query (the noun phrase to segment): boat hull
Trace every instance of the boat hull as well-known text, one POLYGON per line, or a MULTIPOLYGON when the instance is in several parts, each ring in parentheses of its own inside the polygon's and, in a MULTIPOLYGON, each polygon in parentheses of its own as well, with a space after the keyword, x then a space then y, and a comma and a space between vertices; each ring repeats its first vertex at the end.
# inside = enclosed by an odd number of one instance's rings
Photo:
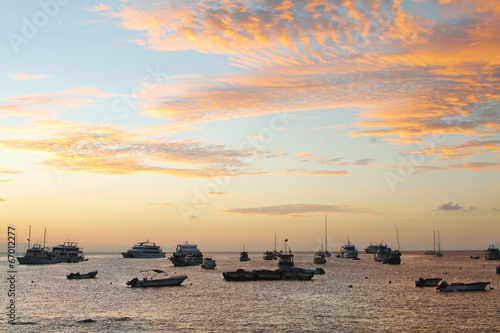
POLYGON ((184 281, 188 277, 184 275, 180 276, 176 276, 168 278, 160 279, 152 279, 142 280, 134 279, 130 281, 127 282, 127 285, 129 285, 133 288, 142 287, 160 287, 177 286, 181 285, 184 281))
POLYGON ((205 259, 202 265, 201 263, 201 268, 206 269, 215 269, 216 265, 216 261, 209 258, 205 258, 205 259))
POLYGON ((425 278, 421 278, 417 281, 415 281, 415 285, 418 287, 436 287, 442 279, 440 278, 431 278, 423 279, 425 278))
POLYGON ((444 292, 451 292, 480 291, 485 291, 485 289, 490 283, 491 282, 486 282, 464 283, 455 283, 449 284, 445 281, 442 282, 442 283, 437 286, 437 290, 444 292))
POLYGON ((164 258, 166 257, 165 253, 151 254, 138 253, 130 252, 123 252, 121 253, 124 258, 136 258, 140 259, 157 258, 164 258))
POLYGON ((60 262, 54 258, 31 258, 21 257, 17 257, 19 264, 30 265, 39 265, 56 264, 60 262))
POLYGON ((93 271, 85 274, 76 273, 72 273, 68 275, 67 274, 67 279, 88 279, 95 278, 97 274, 97 271, 93 271))

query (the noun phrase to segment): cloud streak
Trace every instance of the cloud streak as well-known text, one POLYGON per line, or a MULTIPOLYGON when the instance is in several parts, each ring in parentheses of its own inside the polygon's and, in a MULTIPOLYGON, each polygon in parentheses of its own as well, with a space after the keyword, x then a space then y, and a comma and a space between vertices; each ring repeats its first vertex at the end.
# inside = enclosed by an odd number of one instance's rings
POLYGON ((370 211, 368 208, 362 205, 349 205, 345 204, 339 205, 329 205, 307 204, 304 203, 300 204, 287 204, 263 207, 243 208, 234 208, 223 212, 249 215, 261 215, 278 216, 301 217, 308 217, 307 213, 315 213, 319 212, 324 213, 328 212, 343 213, 369 213, 370 211))

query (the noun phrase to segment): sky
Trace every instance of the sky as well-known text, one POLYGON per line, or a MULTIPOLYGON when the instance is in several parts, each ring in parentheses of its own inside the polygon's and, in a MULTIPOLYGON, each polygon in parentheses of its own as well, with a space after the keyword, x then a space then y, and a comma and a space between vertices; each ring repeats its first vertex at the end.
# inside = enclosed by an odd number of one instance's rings
POLYGON ((170 253, 181 242, 197 243, 201 251, 265 251, 274 248, 275 233, 279 250, 285 238, 293 251, 316 251, 327 243, 330 252, 349 242, 361 250, 369 244, 382 242, 395 246, 399 237, 401 250, 425 250, 433 247, 433 232, 439 229, 444 250, 482 250, 500 240, 500 7, 497 1, 435 0, 375 1, 332 0, 190 1, 39 1, 3 1, 0 5, 0 163, 0 215, 4 225, 0 232, 6 243, 7 226, 15 227, 18 243, 25 243, 31 225, 31 242, 41 242, 47 229, 46 245, 54 246, 65 241, 77 241, 85 251, 124 251, 137 242, 151 240, 170 253))

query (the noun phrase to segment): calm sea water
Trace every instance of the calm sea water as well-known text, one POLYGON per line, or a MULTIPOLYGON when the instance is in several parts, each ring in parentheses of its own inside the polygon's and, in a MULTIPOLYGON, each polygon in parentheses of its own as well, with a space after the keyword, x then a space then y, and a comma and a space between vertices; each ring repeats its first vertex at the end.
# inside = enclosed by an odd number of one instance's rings
MULTIPOLYGON (((3 314, 1 331, 6 332, 420 332, 500 332, 500 275, 495 273, 496 261, 485 261, 482 251, 448 252, 441 258, 426 256, 421 252, 403 252, 402 265, 385 265, 375 262, 372 255, 360 254, 360 261, 331 257, 323 267, 327 274, 315 276, 312 281, 274 281, 228 282, 223 279, 221 272, 241 268, 249 270, 261 268, 276 269, 277 261, 264 261, 261 253, 250 253, 251 262, 239 262, 239 253, 205 253, 218 261, 216 270, 204 270, 199 267, 173 267, 168 259, 124 259, 118 254, 87 254, 89 262, 72 264, 66 263, 43 266, 25 266, 16 264, 16 325, 7 325, 7 315, 3 314), (179 287, 133 289, 126 286, 125 282, 138 275, 140 269, 164 269, 172 276, 175 272, 187 274, 189 278, 179 287), (420 277, 443 277, 449 282, 491 281, 492 290, 481 292, 457 293, 441 293, 432 288, 416 288, 414 282, 420 277), (72 272, 86 272, 98 269, 97 278, 86 280, 67 280, 66 275, 72 272), (469 255, 482 255, 482 259, 471 260, 469 255), (96 320, 91 323, 80 323, 85 319, 96 320)), ((296 266, 310 269, 321 265, 312 264, 312 253, 295 253, 296 266)), ((5 277, 6 258, 2 256, 2 306, 4 310, 8 303, 7 291, 8 287, 5 277)))

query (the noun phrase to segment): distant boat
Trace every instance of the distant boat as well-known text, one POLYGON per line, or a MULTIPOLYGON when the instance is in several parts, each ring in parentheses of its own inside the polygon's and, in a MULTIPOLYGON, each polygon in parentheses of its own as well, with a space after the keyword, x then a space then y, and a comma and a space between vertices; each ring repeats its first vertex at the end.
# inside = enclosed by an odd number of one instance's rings
POLYGON ((162 251, 161 247, 154 243, 150 243, 148 239, 146 242, 140 242, 136 244, 129 250, 121 253, 124 258, 166 258, 165 252, 162 251))
POLYGON ((198 248, 196 244, 189 244, 186 242, 185 244, 181 244, 177 245, 176 250, 173 254, 169 259, 170 259, 174 266, 190 266, 201 265, 203 262, 203 254, 198 248))
POLYGON ((440 278, 429 278, 423 279, 425 278, 419 278, 419 280, 414 282, 417 287, 433 287, 437 286, 442 279, 440 278))
POLYGON ((365 251, 365 253, 369 254, 373 254, 377 253, 379 246, 380 245, 376 244, 371 243, 369 246, 364 249, 365 251))
POLYGON ((500 274, 500 263, 499 263, 496 268, 496 273, 499 274, 500 274))
POLYGON ((136 278, 126 282, 126 284, 133 288, 138 287, 154 287, 173 286, 177 286, 181 285, 183 281, 187 279, 187 275, 184 275, 169 277, 165 271, 156 269, 148 270, 141 271, 143 277, 142 279, 136 278))
POLYGON ((279 258, 278 264, 278 268, 281 270, 285 270, 289 269, 294 268, 294 256, 291 251, 289 247, 287 252, 287 244, 288 240, 286 239, 285 238, 284 245, 285 251, 280 253, 279 258))
POLYGON ((313 262, 317 264, 323 264, 327 262, 325 252, 321 251, 316 251, 314 255, 313 262))
POLYGON ((374 254, 374 260, 378 262, 387 263, 387 262, 389 258, 389 253, 391 252, 391 248, 386 245, 379 244, 378 250, 376 254, 374 254))
POLYGON ((340 258, 345 258, 354 259, 358 257, 358 251, 355 245, 351 245, 348 237, 348 244, 341 247, 340 254, 340 258))
POLYGON ((205 257, 203 263, 201 264, 201 268, 206 269, 214 269, 216 266, 216 261, 211 258, 207 257, 205 257))
POLYGON ((432 255, 436 257, 442 257, 443 255, 444 254, 440 251, 442 250, 441 246, 441 242, 439 233, 439 229, 438 231, 437 246, 437 252, 436 249, 436 233, 434 229, 433 234, 434 236, 433 251, 428 251, 424 252, 426 256, 427 255, 432 255))
POLYGON ((97 274, 97 271, 94 271, 83 274, 77 273, 70 273, 68 276, 67 274, 67 279, 86 279, 95 278, 97 274))
POLYGON ((480 259, 480 256, 470 256, 470 259, 480 259))
POLYGON ((398 228, 396 228, 397 234, 397 249, 395 250, 391 250, 389 251, 387 263, 390 264, 400 264, 401 262, 401 256, 402 254, 399 249, 400 249, 399 237, 398 228))
POLYGON ((46 229, 44 231, 44 236, 43 247, 39 244, 34 244, 32 248, 30 248, 31 230, 31 225, 29 228, 28 248, 23 257, 17 257, 19 264, 35 265, 44 264, 54 264, 59 263, 55 255, 50 249, 45 247, 46 229))
POLYGON ((249 252, 245 251, 245 246, 243 246, 243 250, 240 254, 240 256, 239 260, 242 261, 247 261, 252 260, 249 257, 248 253, 249 252))
POLYGON ((488 260, 500 260, 500 252, 498 247, 495 247, 495 245, 490 245, 485 251, 485 259, 488 260))
POLYGON ((63 262, 79 262, 88 260, 84 255, 82 250, 78 246, 78 242, 64 242, 63 244, 53 247, 52 251, 56 256, 56 260, 63 262))
POLYGON ((264 260, 275 260, 278 258, 279 254, 279 253, 277 250, 276 233, 275 234, 275 241, 274 252, 272 251, 268 251, 264 252, 263 257, 264 260))
POLYGON ((331 257, 331 255, 328 251, 327 246, 328 241, 327 243, 327 217, 325 214, 325 249, 324 254, 325 252, 325 257, 331 257))
POLYGON ((222 274, 224 279, 228 281, 250 281, 255 280, 253 272, 246 271, 242 269, 238 269, 235 271, 223 272, 222 274))
POLYGON ((444 292, 455 291, 484 291, 486 287, 490 284, 490 282, 486 282, 464 283, 454 283, 450 284, 446 281, 444 280, 437 286, 437 290, 444 292))

